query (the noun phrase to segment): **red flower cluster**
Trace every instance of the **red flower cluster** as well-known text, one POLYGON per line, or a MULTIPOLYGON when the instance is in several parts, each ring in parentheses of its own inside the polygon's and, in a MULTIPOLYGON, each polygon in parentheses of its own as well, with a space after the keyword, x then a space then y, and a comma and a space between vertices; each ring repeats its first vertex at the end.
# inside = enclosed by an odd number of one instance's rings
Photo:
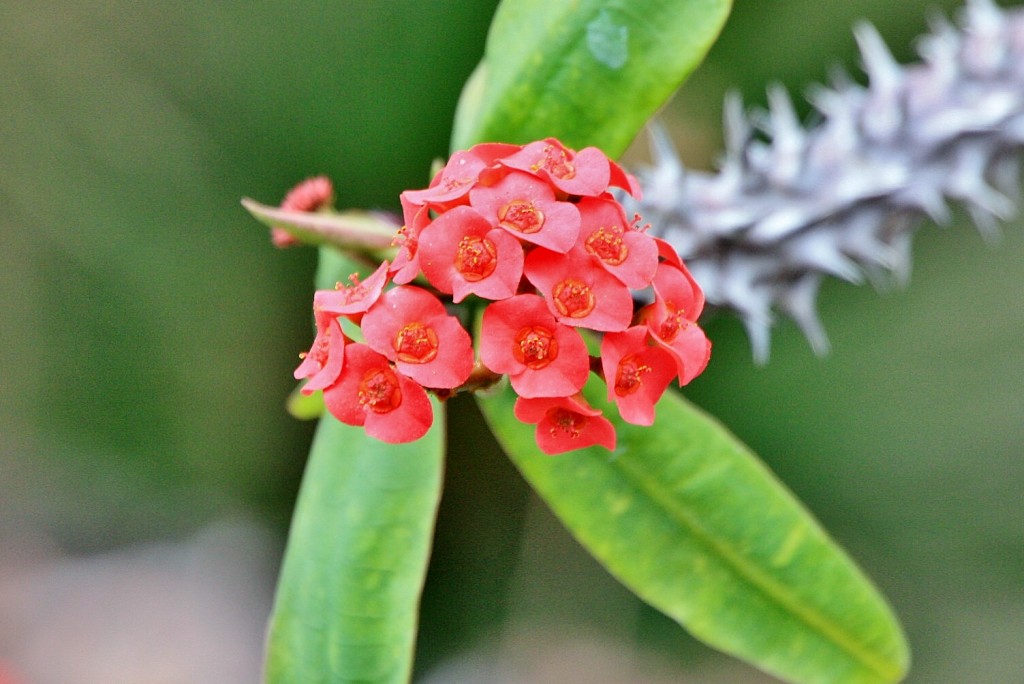
POLYGON ((295 372, 295 378, 309 378, 302 390, 307 393, 323 389, 326 408, 343 423, 365 427, 370 435, 387 442, 398 443, 416 440, 425 434, 432 422, 432 408, 424 388, 452 390, 466 382, 473 367, 473 354, 470 336, 455 317, 448 314, 442 302, 426 289, 404 285, 385 291, 389 264, 385 261, 370 277, 361 282, 353 276, 351 285, 315 292, 314 307, 317 335, 311 348, 295 372), (344 319, 360 326, 364 342, 354 342, 341 327, 344 319))
POLYGON ((616 436, 612 424, 580 394, 593 368, 580 328, 603 332, 599 370, 606 380, 609 397, 625 421, 646 426, 654 421, 654 405, 675 377, 681 386, 703 371, 711 346, 696 322, 704 303, 702 293, 671 246, 645 233, 608 191, 612 185, 638 195, 637 182, 595 147, 575 152, 552 138, 523 146, 495 143, 482 144, 454 155, 426 189, 401 194, 405 224, 398 234, 398 256, 363 282, 316 294, 314 304, 318 335, 295 376, 309 379, 303 391, 323 390, 327 408, 342 422, 365 426, 369 434, 389 442, 407 442, 424 435, 433 418, 424 388, 451 391, 467 382, 474 365, 471 337, 432 292, 408 284, 421 275, 435 290, 459 302, 471 295, 490 301, 484 310, 478 346, 481 363, 493 374, 507 374, 518 397, 514 413, 521 421, 537 424, 537 442, 545 453, 553 454, 596 444, 613 450, 616 436), (365 342, 353 342, 341 328, 341 318, 360 324, 365 342), (633 291, 653 288, 653 303, 634 312, 633 291), (385 291, 388 278, 398 286, 385 291))

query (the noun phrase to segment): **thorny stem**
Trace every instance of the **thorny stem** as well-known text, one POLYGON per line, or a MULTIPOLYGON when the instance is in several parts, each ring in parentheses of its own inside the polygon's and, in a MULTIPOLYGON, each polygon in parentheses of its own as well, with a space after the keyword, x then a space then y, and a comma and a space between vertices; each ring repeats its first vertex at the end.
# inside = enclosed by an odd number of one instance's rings
POLYGON ((639 211, 683 256, 711 305, 735 311, 746 324, 756 361, 766 362, 776 310, 795 320, 817 353, 826 353, 829 343, 815 311, 818 288, 826 275, 858 284, 868 279, 905 282, 909 275, 911 239, 925 218, 942 225, 952 220, 947 201, 962 204, 985 237, 998 236, 998 223, 1014 216, 1019 201, 1021 152, 1024 148, 1024 9, 999 9, 991 0, 969 0, 958 27, 936 19, 931 34, 920 41, 923 63, 904 67, 896 63, 876 31, 865 23, 854 30, 870 82, 866 88, 839 74, 831 87, 814 88, 809 99, 821 114, 818 126, 802 128, 786 93, 780 87, 769 90, 769 111, 746 116, 737 97, 727 99, 725 116, 727 148, 718 174, 685 170, 663 129, 652 127, 654 167, 640 171, 643 201, 622 197, 626 209, 639 211))

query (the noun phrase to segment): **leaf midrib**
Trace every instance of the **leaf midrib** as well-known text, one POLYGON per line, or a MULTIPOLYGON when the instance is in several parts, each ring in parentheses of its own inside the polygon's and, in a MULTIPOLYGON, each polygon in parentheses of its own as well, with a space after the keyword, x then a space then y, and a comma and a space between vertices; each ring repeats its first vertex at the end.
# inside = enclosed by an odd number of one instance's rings
POLYGON ((890 679, 898 674, 900 668, 875 655, 871 649, 852 637, 836 623, 815 610, 806 606, 796 595, 755 564, 745 560, 744 556, 730 545, 720 541, 700 524, 698 517, 672 497, 665 494, 665 488, 650 484, 652 478, 642 469, 630 466, 628 456, 623 456, 608 464, 611 469, 618 469, 640 493, 656 503, 655 509, 660 510, 673 522, 686 529, 697 542, 710 549, 746 583, 810 627, 823 635, 856 660, 885 679, 890 679))

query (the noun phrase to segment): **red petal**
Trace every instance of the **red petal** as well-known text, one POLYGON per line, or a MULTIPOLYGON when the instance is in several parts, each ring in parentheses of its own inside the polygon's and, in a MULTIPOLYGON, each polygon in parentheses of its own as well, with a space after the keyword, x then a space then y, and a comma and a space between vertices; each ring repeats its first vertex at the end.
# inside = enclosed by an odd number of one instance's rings
POLYGON ((578 392, 585 383, 589 374, 589 357, 584 341, 575 330, 557 323, 542 299, 538 295, 524 294, 490 304, 484 312, 479 343, 480 360, 492 371, 509 375, 513 387, 520 395, 529 397, 566 395, 578 392), (538 332, 548 341, 547 358, 537 355, 533 364, 523 352, 526 336, 538 332))
POLYGON ((581 217, 581 227, 577 245, 606 270, 631 289, 639 290, 650 286, 658 265, 658 248, 652 237, 631 227, 620 204, 612 198, 583 198, 578 205, 581 217))
POLYGON ((580 250, 575 249, 563 255, 538 247, 528 255, 524 264, 524 272, 529 281, 536 286, 543 295, 550 311, 563 324, 588 328, 601 331, 623 331, 629 326, 633 313, 633 300, 628 287, 597 264, 595 260, 580 250))
POLYGON ((337 380, 342 370, 345 346, 345 337, 336 318, 329 317, 324 329, 319 331, 309 352, 294 373, 295 379, 310 378, 302 389, 303 394, 312 394, 313 391, 326 388, 337 380), (321 344, 326 348, 326 358, 318 350, 321 344))
POLYGON ((455 207, 434 220, 420 235, 419 263, 427 280, 441 292, 452 293, 456 304, 472 293, 488 299, 503 299, 514 295, 522 277, 523 251, 519 241, 501 229, 496 229, 474 209, 467 207, 455 207), (479 249, 485 245, 484 256, 490 253, 491 262, 475 270, 464 260, 468 244, 479 249))
POLYGON ((376 438, 389 443, 410 442, 424 435, 432 422, 432 408, 425 392, 417 383, 397 372, 385 358, 364 344, 354 342, 346 347, 344 369, 337 383, 324 391, 325 404, 330 413, 343 423, 356 426, 365 426, 367 433, 376 438), (367 390, 382 389, 380 384, 368 387, 368 383, 383 378, 383 393, 376 397, 367 390))
POLYGON ((596 410, 589 406, 580 394, 570 396, 541 399, 517 399, 514 410, 516 417, 524 422, 537 423, 535 435, 538 446, 545 454, 552 455, 599 444, 612 451, 615 447, 616 437, 613 425, 596 410))
POLYGON ((527 173, 513 171, 492 186, 474 188, 470 194, 470 203, 494 226, 500 226, 519 239, 562 253, 568 251, 576 241, 579 232, 580 216, 576 206, 569 202, 557 201, 551 187, 545 182, 527 173), (519 208, 521 220, 517 221, 508 213, 519 208))
POLYGON ((396 410, 383 414, 367 413, 365 427, 367 434, 387 443, 404 443, 414 441, 422 437, 430 428, 433 418, 431 403, 424 389, 418 383, 397 373, 402 394, 402 403, 396 410))
POLYGON ((314 296, 314 308, 335 315, 352 315, 366 312, 379 297, 388 279, 389 262, 385 261, 371 275, 364 280, 348 286, 342 286, 340 282, 337 290, 318 290, 314 296))
POLYGON ((623 168, 613 161, 609 161, 610 167, 610 185, 619 187, 625 190, 637 200, 642 199, 642 189, 636 178, 622 169, 623 168))
POLYGON ((602 151, 594 147, 588 147, 576 154, 553 137, 528 144, 518 153, 502 160, 504 165, 537 175, 567 194, 583 196, 596 196, 607 190, 611 174, 609 161, 602 151))
POLYGON ((472 344, 469 335, 454 316, 448 315, 442 303, 428 291, 413 286, 400 286, 387 291, 362 319, 362 331, 367 344, 372 348, 394 362, 402 373, 429 388, 455 388, 468 379, 473 363, 472 344), (407 341, 415 346, 414 352, 404 354, 402 346, 407 341))
POLYGON ((655 414, 655 405, 677 373, 677 367, 673 355, 660 347, 648 345, 649 336, 647 326, 635 326, 622 333, 609 333, 604 336, 601 346, 602 366, 608 389, 608 400, 616 403, 621 417, 627 422, 639 425, 652 425, 655 414))

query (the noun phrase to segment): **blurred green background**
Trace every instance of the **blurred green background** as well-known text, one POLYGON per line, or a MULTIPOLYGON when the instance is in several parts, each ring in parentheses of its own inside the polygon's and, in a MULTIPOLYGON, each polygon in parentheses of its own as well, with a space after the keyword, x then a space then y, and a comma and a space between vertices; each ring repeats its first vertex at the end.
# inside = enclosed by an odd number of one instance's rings
MULTIPOLYGON (((44 1, 0 5, 0 471, 0 574, 0 665, 42 684, 50 680, 23 655, 36 642, 22 619, 36 607, 18 579, 155 543, 187 545, 223 520, 243 521, 263 539, 249 558, 265 567, 253 595, 268 592, 312 431, 282 411, 298 354, 311 340, 309 307, 314 251, 278 251, 237 202, 243 195, 274 204, 299 179, 324 172, 335 181, 339 207, 396 208, 399 191, 426 184, 431 159, 444 155, 456 97, 480 55, 494 2, 93 3, 44 1)), ((994 249, 965 224, 920 232, 910 288, 884 293, 829 282, 820 297, 833 354, 817 359, 793 326, 779 326, 768 366, 754 367, 740 323, 723 315, 707 323, 716 350, 708 370, 685 393, 717 416, 757 451, 876 580, 903 619, 915 653, 910 682, 1024 682, 1024 515, 1022 509, 1024 422, 1024 232, 1018 219, 994 249)), ((453 401, 452 448, 434 555, 424 597, 418 668, 422 681, 773 682, 701 646, 620 588, 565 534, 486 438, 470 401, 453 401)), ((688 164, 709 169, 722 142, 719 123, 723 93, 737 87, 751 104, 763 103, 766 84, 779 81, 796 93, 825 78, 831 64, 858 65, 850 26, 859 18, 872 20, 903 63, 915 59, 912 44, 933 8, 955 12, 956 1, 740 0, 713 53, 665 112, 688 164)), ((79 673, 98 670, 89 653, 52 654, 75 661, 79 673)), ((258 660, 258 639, 240 657, 258 660)), ((628 159, 642 161, 645 147, 639 144, 628 159)), ((201 681, 171 674, 160 682, 201 681)))

